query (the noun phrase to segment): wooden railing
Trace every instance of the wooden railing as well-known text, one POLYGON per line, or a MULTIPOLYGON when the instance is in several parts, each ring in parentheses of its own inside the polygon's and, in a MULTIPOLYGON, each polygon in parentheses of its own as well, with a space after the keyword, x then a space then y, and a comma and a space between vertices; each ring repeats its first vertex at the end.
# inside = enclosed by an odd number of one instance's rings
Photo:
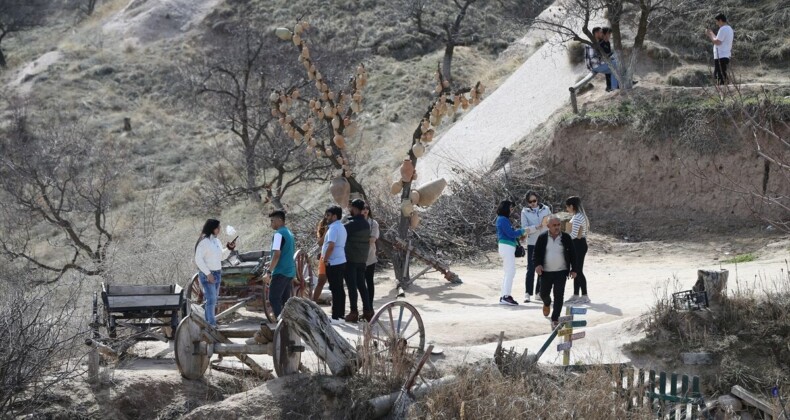
POLYGON ((591 82, 597 73, 591 72, 585 76, 585 77, 569 88, 570 94, 571 103, 574 113, 578 114, 577 98, 576 97, 578 91, 585 86, 591 82))

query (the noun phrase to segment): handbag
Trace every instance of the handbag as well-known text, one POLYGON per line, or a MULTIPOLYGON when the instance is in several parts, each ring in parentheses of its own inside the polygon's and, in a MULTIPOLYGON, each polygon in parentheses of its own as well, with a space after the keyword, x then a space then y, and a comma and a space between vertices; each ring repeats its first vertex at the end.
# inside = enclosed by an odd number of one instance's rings
POLYGON ((521 242, 517 242, 517 245, 515 249, 515 257, 520 258, 525 256, 526 255, 526 251, 524 247, 519 243, 521 242))

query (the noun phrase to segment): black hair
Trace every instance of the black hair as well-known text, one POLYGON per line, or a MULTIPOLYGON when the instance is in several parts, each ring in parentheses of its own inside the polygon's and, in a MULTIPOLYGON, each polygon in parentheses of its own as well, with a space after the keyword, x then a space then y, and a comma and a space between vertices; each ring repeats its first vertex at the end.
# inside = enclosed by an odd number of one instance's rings
POLYGON ((510 200, 504 200, 499 203, 499 204, 497 208, 497 215, 500 216, 510 217, 511 212, 511 208, 513 204, 510 200))
POLYGON ((338 220, 342 219, 342 209, 338 206, 330 206, 330 207, 326 209, 325 214, 331 214, 337 216, 338 220))
POLYGON ((727 21, 727 19, 725 15, 721 13, 720 13, 716 15, 714 19, 722 21, 726 23, 727 21))
POLYGON ((220 221, 215 219, 207 219, 202 228, 200 236, 197 241, 195 245, 195 251, 200 241, 211 236, 216 229, 220 226, 220 221))
POLYGON ((351 207, 353 207, 359 210, 363 210, 365 206, 365 201, 361 199, 355 199, 350 202, 351 207))
POLYGON ((604 35, 605 35, 611 32, 611 28, 607 27, 603 27, 601 30, 604 35))
POLYGON ((280 210, 276 210, 269 213, 268 217, 270 218, 277 217, 284 221, 286 220, 286 215, 284 211, 280 210))
POLYGON ((371 210, 370 206, 368 202, 365 202, 365 204, 364 208, 368 210, 368 218, 372 219, 373 217, 372 208, 371 210))
POLYGON ((600 27, 594 27, 592 30, 592 34, 595 35, 596 33, 601 31, 603 29, 600 27))
POLYGON ((586 230, 589 234, 589 219, 583 206, 580 197, 576 196, 572 196, 565 200, 566 206, 571 206, 576 213, 580 213, 584 215, 584 218, 586 222, 586 230))

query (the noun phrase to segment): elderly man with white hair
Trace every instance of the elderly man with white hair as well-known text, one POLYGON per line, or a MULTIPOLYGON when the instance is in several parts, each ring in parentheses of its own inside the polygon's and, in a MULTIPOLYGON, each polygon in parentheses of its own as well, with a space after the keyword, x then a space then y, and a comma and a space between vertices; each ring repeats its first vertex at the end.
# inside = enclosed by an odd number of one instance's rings
POLYGON ((555 214, 548 218, 548 231, 540 234, 536 242, 535 249, 533 256, 535 269, 541 281, 540 290, 540 295, 544 304, 543 309, 544 316, 548 316, 552 305, 551 293, 553 288, 553 310, 551 314, 552 328, 556 328, 562 310, 565 285, 568 277, 575 278, 576 274, 576 256, 571 236, 561 231, 561 222, 555 214))

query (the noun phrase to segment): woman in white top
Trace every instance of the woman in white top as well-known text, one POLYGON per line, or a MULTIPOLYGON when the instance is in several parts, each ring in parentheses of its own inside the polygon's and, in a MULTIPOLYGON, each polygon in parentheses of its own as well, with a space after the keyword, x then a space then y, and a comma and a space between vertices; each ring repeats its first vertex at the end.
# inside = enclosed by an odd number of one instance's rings
POLYGON ((198 275, 205 299, 205 315, 207 323, 216 327, 215 312, 221 280, 222 245, 220 241, 217 237, 220 231, 220 221, 213 219, 208 219, 205 223, 202 229, 201 234, 195 246, 195 255, 194 259, 199 271, 198 275))
POLYGON ((531 300, 531 295, 540 295, 540 282, 535 283, 535 265, 533 261, 533 254, 538 236, 547 230, 547 219, 551 212, 551 208, 547 205, 541 202, 539 194, 531 190, 526 193, 527 206, 522 209, 520 218, 522 227, 526 229, 528 234, 527 241, 527 273, 525 283, 526 290, 524 303, 529 303, 531 300), (532 288, 535 287, 534 294, 532 288))
POLYGON ((581 200, 578 196, 571 196, 565 202, 567 211, 572 214, 570 235, 574 246, 577 260, 576 269, 576 276, 574 279, 574 295, 565 303, 591 303, 587 293, 587 281, 583 271, 585 257, 588 249, 586 237, 589 232, 589 221, 583 206, 581 200))
POLYGON ((373 307, 374 291, 374 281, 375 267, 378 261, 376 254, 377 253, 376 242, 380 235, 379 225, 377 221, 373 219, 369 205, 366 203, 364 209, 362 210, 362 214, 368 222, 370 226, 370 237, 369 241, 370 245, 368 258, 366 262, 365 279, 370 303, 370 307, 373 307))

